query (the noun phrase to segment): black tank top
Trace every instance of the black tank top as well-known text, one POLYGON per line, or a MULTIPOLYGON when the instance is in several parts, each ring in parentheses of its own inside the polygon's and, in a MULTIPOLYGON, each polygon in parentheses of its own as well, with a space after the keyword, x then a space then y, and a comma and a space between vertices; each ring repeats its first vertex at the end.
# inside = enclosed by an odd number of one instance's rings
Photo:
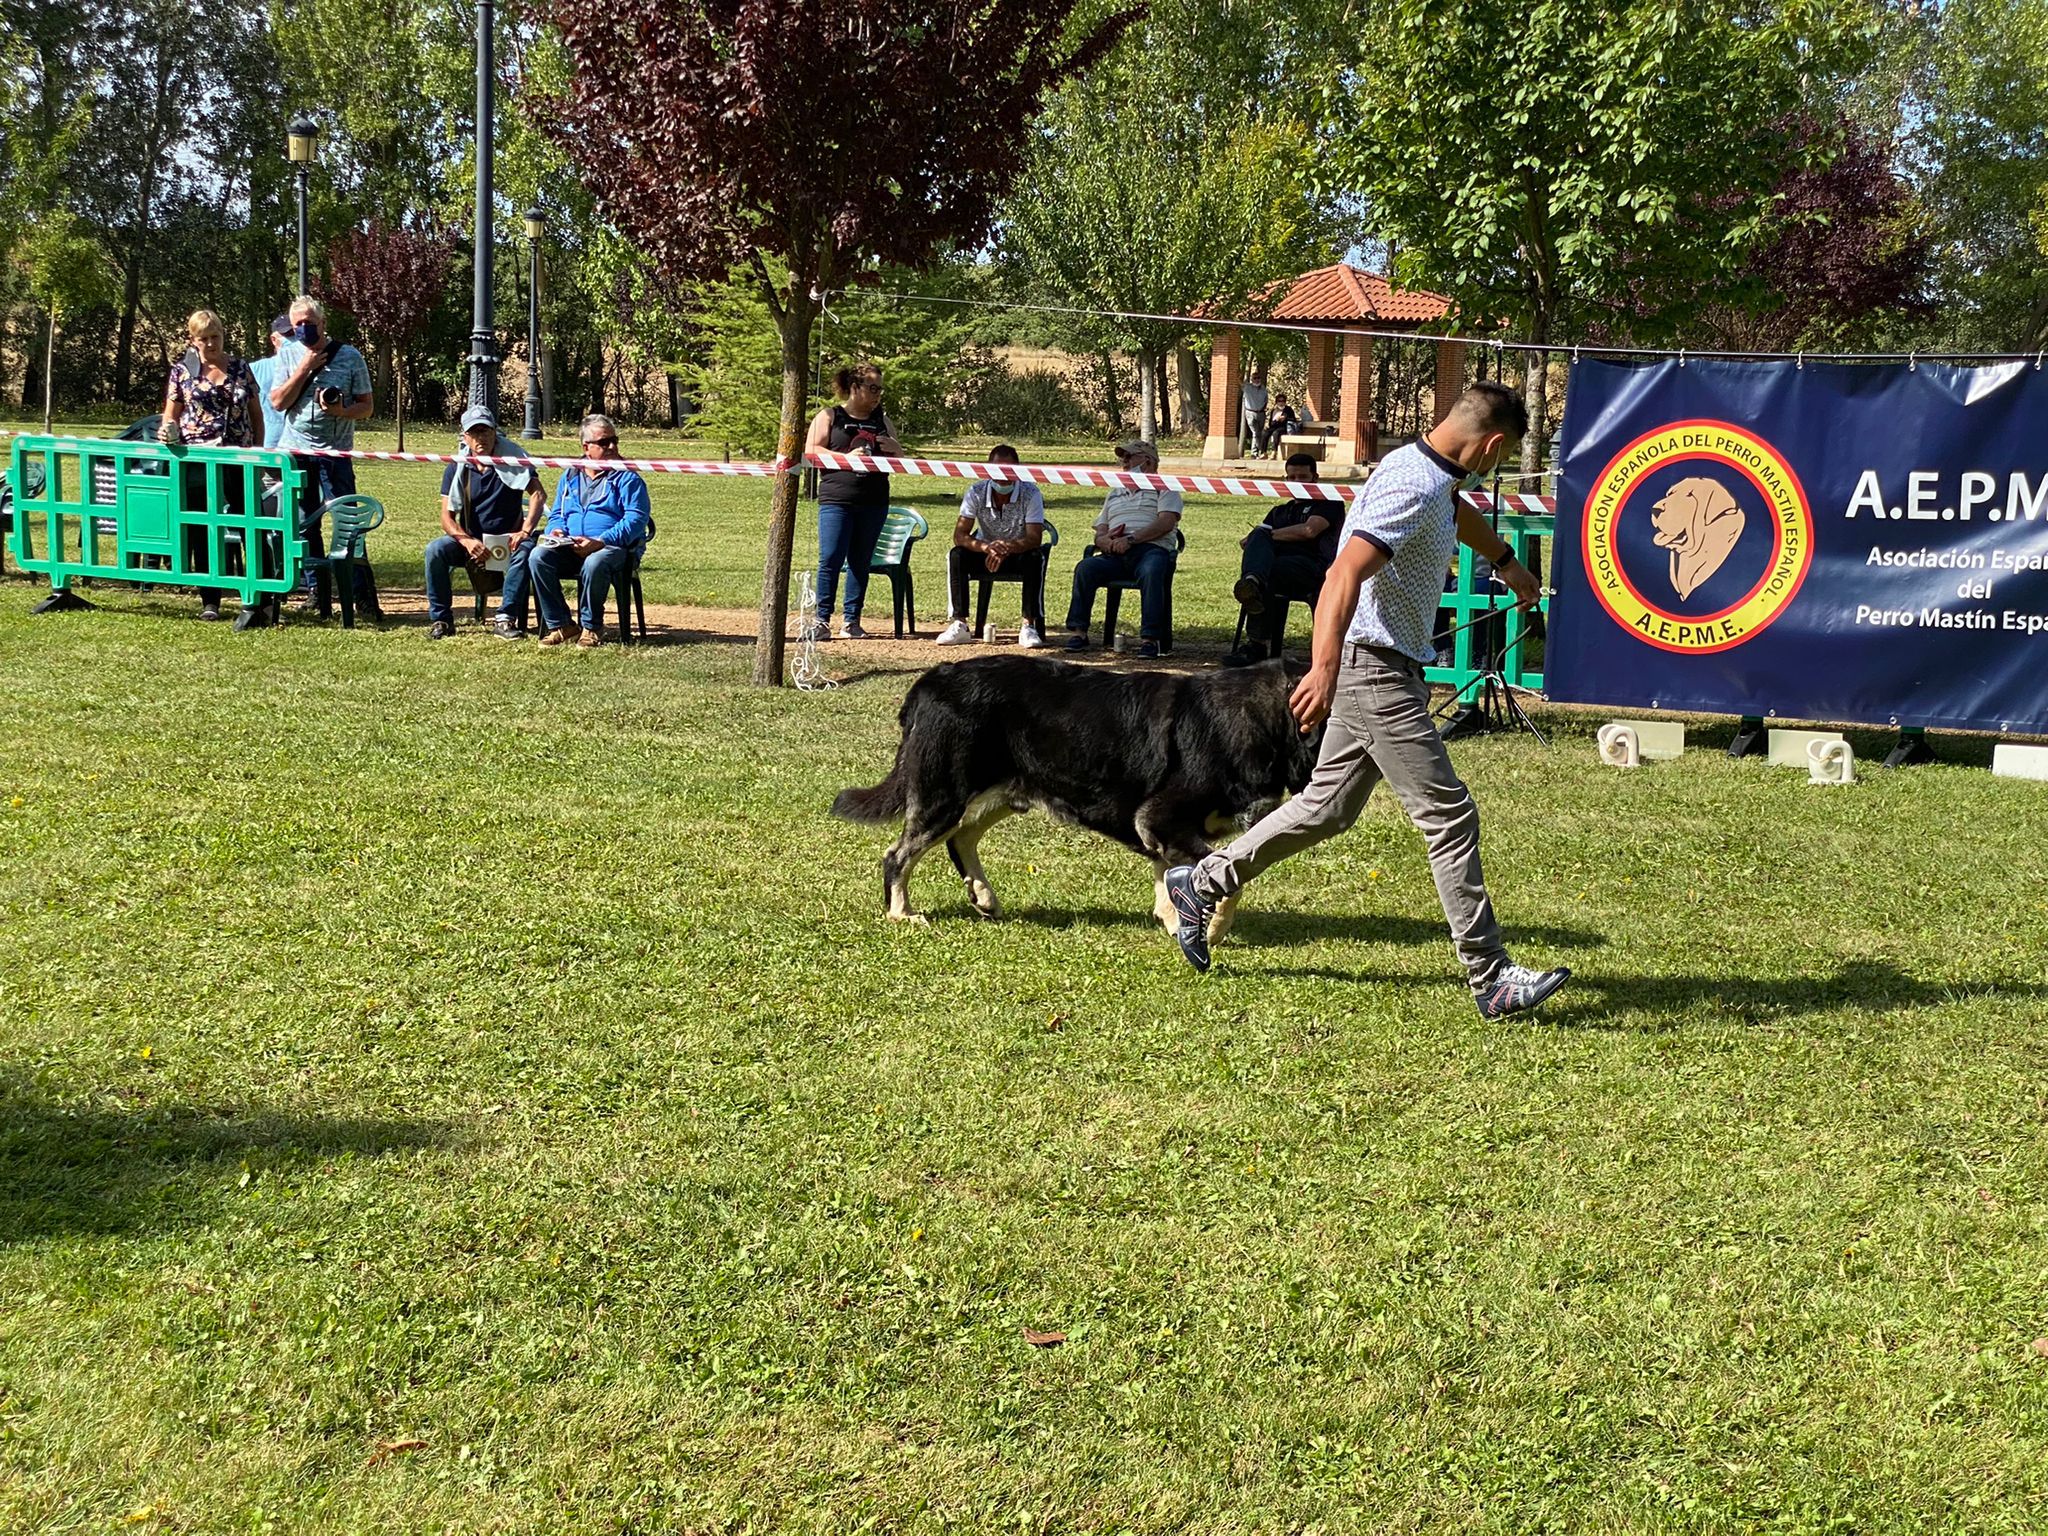
MULTIPOLYGON (((820 474, 819 497, 820 503, 866 507, 889 505, 890 481, 886 474, 824 469, 820 474)), ((842 405, 834 405, 826 447, 835 452, 879 452, 876 438, 892 435, 885 413, 879 409, 869 417, 855 417, 842 405)))

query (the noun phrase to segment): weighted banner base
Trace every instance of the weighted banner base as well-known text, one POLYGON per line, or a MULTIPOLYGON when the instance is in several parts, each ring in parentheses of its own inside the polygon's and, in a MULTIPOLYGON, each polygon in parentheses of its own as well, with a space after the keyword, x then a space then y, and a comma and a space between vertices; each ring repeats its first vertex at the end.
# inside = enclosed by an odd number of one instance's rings
POLYGON ((92 610, 95 606, 67 588, 60 588, 32 609, 32 613, 38 614, 51 612, 92 610))
POLYGON ((1884 760, 1883 767, 1894 768, 1922 765, 1939 761, 1926 739, 1924 728, 1906 727, 1901 730, 1900 739, 1884 760))
POLYGON ((1768 745, 1766 729, 1762 717, 1742 716, 1737 731, 1727 750, 1727 756, 1737 759, 1766 754, 1768 745))

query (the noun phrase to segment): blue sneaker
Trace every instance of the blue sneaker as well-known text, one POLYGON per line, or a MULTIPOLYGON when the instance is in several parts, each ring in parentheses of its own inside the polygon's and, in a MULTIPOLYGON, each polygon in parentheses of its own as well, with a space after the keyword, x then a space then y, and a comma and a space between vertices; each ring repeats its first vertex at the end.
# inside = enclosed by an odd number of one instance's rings
POLYGON ((1497 1020, 1534 1010, 1561 988, 1572 974, 1567 966, 1541 972, 1511 963, 1501 969, 1483 993, 1475 995, 1475 1002, 1482 1017, 1488 1020, 1497 1020))
POLYGON ((1206 972, 1210 967, 1211 960, 1207 929, 1215 910, 1215 905, 1201 898, 1193 885, 1193 866, 1177 866, 1168 870, 1164 877, 1165 890, 1177 920, 1176 936, 1184 957, 1198 972, 1206 972))

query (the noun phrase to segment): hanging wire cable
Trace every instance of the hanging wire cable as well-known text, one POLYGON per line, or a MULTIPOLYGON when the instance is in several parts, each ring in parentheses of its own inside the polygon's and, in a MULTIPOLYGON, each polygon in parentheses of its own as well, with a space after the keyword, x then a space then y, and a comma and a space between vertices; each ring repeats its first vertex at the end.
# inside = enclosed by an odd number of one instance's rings
POLYGON ((1238 319, 923 295, 896 291, 839 289, 836 294, 864 293, 868 297, 896 301, 1005 311, 1168 323, 1206 329, 1256 330, 1363 337, 1376 340, 1463 343, 1522 353, 1690 361, 1702 360, 1879 363, 1901 362, 1988 363, 2036 363, 2039 352, 1855 353, 1736 351, 1598 345, 1586 343, 1540 343, 1468 334, 1375 329, 1266 320, 1238 319))

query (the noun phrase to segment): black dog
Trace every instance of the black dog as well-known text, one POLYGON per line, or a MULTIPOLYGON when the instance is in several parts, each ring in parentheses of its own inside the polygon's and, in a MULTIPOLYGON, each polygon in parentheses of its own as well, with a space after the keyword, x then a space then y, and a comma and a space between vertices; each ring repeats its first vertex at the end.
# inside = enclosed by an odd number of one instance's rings
MULTIPOLYGON (((1107 671, 1023 656, 998 656, 936 666, 912 685, 898 717, 903 737, 890 775, 872 789, 850 788, 836 796, 833 814, 862 823, 904 818, 903 834, 881 860, 888 916, 913 918, 907 883, 917 862, 944 841, 976 909, 986 917, 1000 913, 978 857, 980 837, 996 822, 1034 807, 1113 839, 1153 861, 1156 915, 1171 930, 1174 920, 1160 879, 1167 868, 1206 856, 1210 833, 1305 786, 1315 766, 1321 731, 1304 737, 1286 706, 1301 667, 1278 662, 1204 675, 1107 671)), ((1231 912, 1222 910, 1213 928, 1216 938, 1229 926, 1231 912)))

